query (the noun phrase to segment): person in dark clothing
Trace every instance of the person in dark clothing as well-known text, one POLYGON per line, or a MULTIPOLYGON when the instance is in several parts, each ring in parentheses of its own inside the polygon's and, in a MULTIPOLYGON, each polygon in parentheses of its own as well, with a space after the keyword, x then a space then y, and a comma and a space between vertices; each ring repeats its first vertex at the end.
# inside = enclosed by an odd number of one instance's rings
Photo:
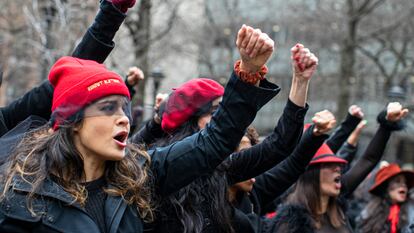
MULTIPOLYGON (((100 9, 93 24, 89 27, 82 39, 73 52, 72 56, 84 59, 94 60, 102 64, 115 46, 113 39, 117 31, 124 20, 126 15, 117 8, 125 9, 125 4, 132 7, 136 0, 124 0, 116 1, 116 4, 106 0, 101 0, 100 9)), ((44 81, 39 86, 32 89, 20 98, 5 106, 0 108, 0 137, 16 126, 20 122, 32 115, 36 115, 45 119, 49 120, 51 112, 51 105, 53 92, 53 88, 48 81, 44 81)))
MULTIPOLYGON (((329 137, 326 141, 326 144, 331 148, 332 152, 336 154, 341 152, 344 143, 348 137, 353 131, 361 121, 364 115, 361 108, 355 105, 351 105, 349 109, 346 117, 341 123, 329 137)), ((278 206, 285 201, 288 195, 294 191, 292 186, 288 188, 283 194, 279 195, 272 203, 267 205, 263 207, 263 212, 267 214, 268 218, 271 218, 275 216, 275 212, 278 206)), ((349 166, 347 164, 345 167, 349 166)))
POLYGON ((312 156, 316 151, 328 137, 325 133, 332 129, 336 122, 334 117, 329 111, 323 111, 316 114, 313 119, 315 126, 310 127, 303 135, 300 142, 291 155, 279 164, 265 173, 255 177, 255 182, 250 186, 243 185, 244 189, 239 188, 240 184, 231 186, 229 192, 229 200, 235 208, 234 219, 235 220, 236 232, 267 232, 269 226, 267 222, 262 218, 264 207, 269 204, 295 182, 304 171, 312 156), (251 187, 248 191, 246 187, 251 187))
POLYGON ((403 170, 396 164, 390 164, 383 167, 376 173, 375 182, 369 191, 374 196, 362 212, 359 227, 359 232, 364 233, 398 233, 411 232, 409 224, 409 220, 407 217, 408 190, 414 186, 414 172, 410 170, 403 170))
POLYGON ((400 129, 401 119, 407 115, 408 110, 403 108, 399 103, 390 103, 387 108, 387 112, 380 114, 378 118, 380 126, 364 154, 347 173, 341 175, 341 164, 346 164, 346 161, 334 155, 334 154, 325 143, 312 160, 306 172, 299 179, 295 186, 294 192, 290 194, 286 203, 278 210, 274 225, 270 232, 296 233, 297 232, 305 233, 312 232, 353 232, 345 215, 345 208, 343 198, 353 192, 380 160, 392 130, 400 129))
POLYGON ((1 181, 0 232, 143 232, 143 220, 151 221, 153 212, 151 201, 171 194, 203 174, 208 174, 236 148, 248 125, 250 125, 259 109, 280 91, 277 86, 259 78, 248 79, 239 75, 255 73, 269 58, 273 50, 273 40, 266 41, 264 47, 252 39, 254 52, 258 46, 263 49, 249 54, 249 58, 242 56, 241 63, 245 73, 234 72, 224 91, 223 99, 211 121, 204 130, 171 145, 146 152, 127 142, 129 127, 130 106, 128 90, 121 78, 116 74, 107 70, 104 66, 93 61, 67 57, 59 59, 50 72, 49 79, 55 88, 53 100, 51 121, 52 129, 46 126, 31 133, 20 143, 3 173, 1 181))
MULTIPOLYGON (((358 147, 358 141, 361 133, 363 129, 366 125, 366 120, 361 121, 348 138, 347 140, 336 154, 341 158, 347 161, 348 163, 342 167, 342 173, 346 173, 350 168, 352 163, 355 159, 358 147)), ((347 210, 346 214, 349 220, 349 222, 353 229, 356 229, 356 218, 358 217, 366 203, 364 199, 357 196, 357 191, 350 194, 347 198, 347 210)))
MULTIPOLYGON (((317 58, 301 45, 299 44, 292 49, 293 58, 294 76, 288 102, 282 115, 272 134, 261 143, 249 149, 234 153, 213 172, 198 179, 175 194, 170 196, 168 200, 163 202, 160 208, 158 222, 154 227, 154 232, 237 232, 235 221, 234 208, 228 201, 227 188, 233 184, 244 181, 261 174, 271 168, 291 154, 296 146, 303 130, 304 114, 307 110, 306 99, 308 84, 317 64, 317 58), (303 65, 303 69, 299 70, 297 62, 307 60, 303 65)), ((204 114, 193 114, 187 122, 193 122, 191 127, 177 125, 177 131, 172 132, 173 136, 179 136, 191 134, 200 129, 197 124, 201 116, 209 117, 204 114)), ((161 121, 166 119, 169 105, 168 101, 161 121)), ((194 95, 176 95, 184 99, 191 99, 194 95)), ((179 87, 171 94, 168 100, 178 91, 184 87, 179 87)), ((168 140, 167 145, 175 140, 168 140)), ((249 229, 256 228, 255 224, 249 229)), ((212 109, 210 106, 205 109, 212 109)))

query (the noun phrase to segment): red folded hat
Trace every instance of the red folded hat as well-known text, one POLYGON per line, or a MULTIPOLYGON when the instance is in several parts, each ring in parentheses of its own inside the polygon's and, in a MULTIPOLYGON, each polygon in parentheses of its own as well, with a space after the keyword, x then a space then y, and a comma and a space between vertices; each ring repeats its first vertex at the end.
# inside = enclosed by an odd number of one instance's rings
POLYGON ((108 70, 105 66, 94 61, 80 59, 72 57, 61 57, 53 66, 49 74, 49 80, 54 87, 52 110, 53 128, 56 130, 62 122, 70 117, 91 103, 101 98, 111 95, 122 95, 127 97, 130 99, 129 91, 121 77, 117 74, 108 70))
POLYGON ((325 143, 322 144, 322 145, 315 154, 312 159, 309 165, 312 165, 324 163, 337 163, 345 164, 349 163, 345 160, 335 155, 328 145, 325 143))
POLYGON ((213 80, 204 78, 196 78, 198 79, 193 79, 185 83, 178 88, 174 89, 174 90, 170 95, 167 101, 164 111, 162 115, 162 121, 161 126, 164 131, 170 133, 174 132, 174 131, 188 120, 194 114, 205 105, 210 102, 224 94, 224 88, 220 84, 213 80))
POLYGON ((402 174, 406 177, 407 181, 407 185, 408 189, 409 189, 414 186, 414 172, 412 171, 406 170, 402 170, 398 164, 393 163, 381 168, 376 174, 375 178, 375 182, 371 188, 370 188, 369 192, 376 195, 380 195, 382 190, 383 185, 385 185, 388 180, 400 174, 402 174))

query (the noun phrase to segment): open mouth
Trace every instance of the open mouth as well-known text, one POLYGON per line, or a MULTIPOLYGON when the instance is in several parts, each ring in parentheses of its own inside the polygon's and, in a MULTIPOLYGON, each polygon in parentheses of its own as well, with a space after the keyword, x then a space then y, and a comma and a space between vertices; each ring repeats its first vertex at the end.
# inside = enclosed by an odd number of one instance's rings
POLYGON ((341 183, 341 176, 337 176, 336 178, 335 176, 334 182, 338 184, 341 183))
POLYGON ((406 195, 407 193, 407 191, 405 190, 400 190, 398 193, 402 195, 406 195))
POLYGON ((122 145, 126 145, 126 141, 128 136, 128 133, 125 131, 121 131, 123 132, 120 132, 113 137, 117 143, 121 144, 122 145))

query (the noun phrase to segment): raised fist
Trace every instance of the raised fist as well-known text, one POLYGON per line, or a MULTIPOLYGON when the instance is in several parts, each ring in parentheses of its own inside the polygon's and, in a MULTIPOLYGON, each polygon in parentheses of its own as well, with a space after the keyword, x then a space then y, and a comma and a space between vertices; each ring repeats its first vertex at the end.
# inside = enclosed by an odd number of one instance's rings
POLYGON ((260 70, 263 65, 267 62, 274 50, 274 42, 266 33, 262 33, 260 29, 255 29, 249 26, 243 25, 240 29, 237 36, 236 44, 240 54, 242 63, 240 65, 241 70, 251 73, 254 73, 260 70))
POLYGON ((396 122, 406 117, 409 111, 409 110, 405 108, 403 110, 403 108, 401 104, 397 102, 391 102, 393 103, 389 103, 387 107, 387 112, 386 119, 387 121, 396 122))
POLYGON ((298 43, 293 47, 291 49, 292 68, 293 68, 294 77, 306 81, 310 80, 317 67, 318 63, 318 58, 312 53, 311 53, 309 49, 304 47, 303 45, 298 43))
POLYGON ((133 66, 135 67, 130 67, 128 71, 127 77, 127 81, 129 85, 134 86, 138 84, 140 82, 138 81, 144 80, 144 74, 142 70, 137 67, 133 66))
POLYGON ((315 113, 314 118, 313 116, 312 121, 315 125, 313 133, 316 137, 317 136, 324 134, 328 132, 333 128, 334 128, 336 124, 336 120, 334 116, 331 112, 327 110, 323 110, 323 111, 315 113))
POLYGON ((364 117, 364 113, 363 113, 361 108, 360 107, 356 105, 352 105, 351 107, 350 105, 349 111, 348 109, 349 114, 355 117, 362 119, 364 117))
POLYGON ((167 99, 169 95, 165 93, 157 93, 155 100, 154 107, 154 111, 155 113, 153 119, 154 117, 154 121, 158 124, 161 124, 161 119, 159 114, 159 110, 162 102, 166 100, 167 99))

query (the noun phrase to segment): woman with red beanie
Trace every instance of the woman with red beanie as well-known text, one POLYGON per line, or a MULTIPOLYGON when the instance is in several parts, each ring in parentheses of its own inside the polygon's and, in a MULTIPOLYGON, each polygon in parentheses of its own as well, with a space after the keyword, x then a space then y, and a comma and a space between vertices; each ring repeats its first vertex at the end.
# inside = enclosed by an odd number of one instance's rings
POLYGON ((2 174, 1 185, 0 232, 143 232, 143 221, 151 221, 153 217, 152 198, 161 198, 176 191, 201 175, 209 173, 236 148, 244 133, 245 128, 250 125, 259 109, 278 93, 277 85, 261 80, 255 73, 266 63, 273 51, 273 41, 269 39, 262 44, 256 43, 260 38, 251 38, 252 45, 249 49, 249 57, 242 56, 241 66, 244 72, 233 74, 225 89, 222 101, 216 115, 203 131, 167 147, 154 149, 146 152, 127 142, 127 136, 129 132, 130 103, 128 90, 120 77, 96 62, 68 57, 60 58, 51 69, 49 80, 55 88, 53 98, 51 128, 46 126, 30 133, 18 146, 11 156, 2 174))
POLYGON ((369 191, 373 196, 373 197, 361 214, 361 223, 359 227, 360 232, 367 233, 398 233, 411 232, 407 228, 409 221, 407 217, 407 209, 406 205, 408 198, 408 192, 410 188, 414 187, 414 172, 409 170, 403 170, 396 164, 390 164, 381 168, 375 175, 375 182, 369 191))
POLYGON ((344 197, 352 193, 356 188, 374 168, 381 158, 388 140, 393 130, 401 129, 401 120, 407 115, 408 110, 403 108, 399 103, 390 103, 387 108, 387 112, 382 112, 378 117, 380 126, 365 152, 363 156, 346 173, 342 174, 341 170, 347 161, 334 155, 328 145, 324 144, 315 155, 311 161, 307 170, 299 179, 294 187, 294 191, 288 197, 286 202, 277 212, 275 223, 271 232, 295 233, 305 233, 316 232, 321 233, 334 232, 347 233, 353 231, 345 214, 345 206, 344 197))

